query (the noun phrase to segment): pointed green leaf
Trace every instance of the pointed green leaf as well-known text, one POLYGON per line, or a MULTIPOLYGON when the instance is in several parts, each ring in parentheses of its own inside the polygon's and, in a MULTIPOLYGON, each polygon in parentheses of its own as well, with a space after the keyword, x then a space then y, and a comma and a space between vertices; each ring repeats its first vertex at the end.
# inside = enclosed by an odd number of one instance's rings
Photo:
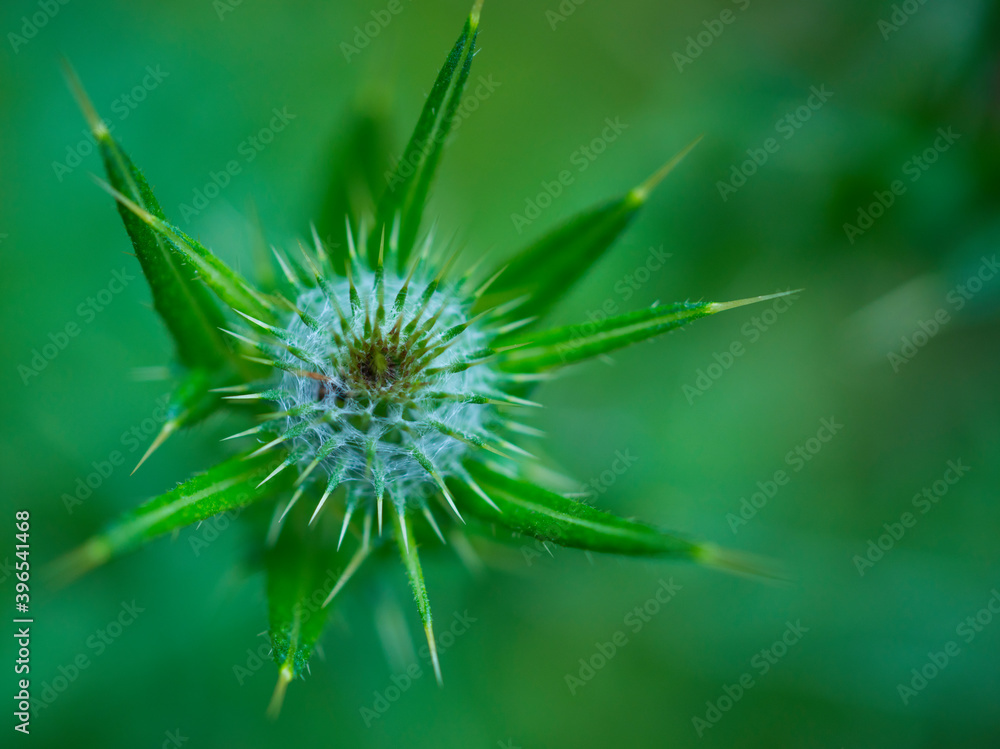
POLYGON ((599 322, 566 326, 537 333, 521 333, 504 341, 505 345, 516 346, 502 355, 499 365, 503 370, 514 372, 536 372, 568 365, 611 352, 637 342, 642 341, 680 327, 696 319, 730 309, 799 292, 790 291, 723 303, 698 302, 660 305, 611 317, 599 322))
POLYGON ((605 252, 621 234, 636 214, 645 204, 650 193, 699 142, 700 137, 682 150, 645 182, 619 198, 595 206, 578 214, 542 237, 515 256, 475 309, 487 309, 525 295, 526 300, 506 314, 507 319, 544 316, 605 252))
MULTIPOLYGON (((217 328, 224 323, 223 315, 207 290, 192 280, 195 273, 183 256, 177 253, 167 240, 151 229, 123 206, 119 205, 119 211, 143 271, 152 291, 154 306, 174 340, 180 361, 188 367, 220 368, 229 357, 229 346, 217 328)), ((97 143, 109 181, 114 188, 160 220, 166 217, 143 175, 112 137, 107 127, 97 114, 72 69, 67 64, 66 75, 97 143)))
POLYGON ((273 309, 264 296, 255 290, 252 285, 240 276, 200 243, 175 226, 152 214, 109 184, 97 182, 123 206, 162 238, 168 240, 170 244, 198 273, 210 289, 230 308, 267 321, 274 321, 273 309))
POLYGON ((467 468, 497 508, 492 507, 482 496, 456 481, 453 488, 463 499, 469 512, 485 522, 561 546, 605 553, 689 560, 737 574, 783 580, 789 579, 773 562, 753 555, 724 549, 710 543, 691 541, 642 523, 624 519, 524 481, 508 477, 478 463, 470 463, 467 468))
POLYGON ((401 555, 417 605, 424 628, 437 681, 440 685, 442 680, 440 667, 433 630, 433 619, 417 549, 417 545, 409 517, 400 512, 390 512, 395 525, 395 532, 401 555))
POLYGON ((257 489, 258 484, 286 458, 283 450, 248 459, 241 455, 231 458, 127 513, 103 532, 92 538, 57 563, 56 574, 68 580, 169 532, 218 514, 270 497, 288 486, 288 476, 283 480, 276 479, 257 489))
POLYGON ((646 524, 624 519, 524 481, 508 477, 475 461, 466 467, 500 511, 491 507, 481 496, 456 484, 470 511, 486 521, 500 525, 514 531, 563 546, 608 553, 643 556, 670 556, 686 558, 697 558, 701 548, 699 544, 663 532, 646 524))
POLYGON ((376 216, 376 229, 369 238, 368 261, 373 267, 378 257, 380 241, 380 227, 391 227, 398 213, 400 218, 397 261, 400 272, 404 270, 417 237, 430 185, 434 177, 444 143, 449 135, 474 56, 482 0, 476 0, 462 31, 440 71, 424 106, 414 131, 397 165, 391 174, 387 173, 387 188, 380 202, 376 216))
POLYGON ((307 515, 304 506, 285 521, 285 526, 278 541, 266 556, 269 633, 274 661, 279 666, 279 677, 269 711, 274 716, 279 711, 287 684, 303 673, 327 621, 330 609, 322 604, 337 579, 335 544, 328 543, 323 533, 307 524, 307 515))

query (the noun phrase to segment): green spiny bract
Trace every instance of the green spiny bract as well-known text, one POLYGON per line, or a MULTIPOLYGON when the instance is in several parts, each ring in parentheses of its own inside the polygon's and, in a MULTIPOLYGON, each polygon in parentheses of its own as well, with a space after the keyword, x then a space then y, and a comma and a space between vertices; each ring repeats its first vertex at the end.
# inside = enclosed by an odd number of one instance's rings
MULTIPOLYGON (((329 604, 364 562, 395 540, 414 594, 438 680, 440 676, 430 604, 417 549, 426 540, 445 539, 434 506, 458 542, 467 533, 499 538, 525 535, 570 547, 619 554, 689 559, 745 573, 755 570, 752 560, 612 515, 526 480, 531 455, 516 443, 541 434, 521 420, 536 404, 527 399, 534 387, 565 366, 600 356, 726 309, 769 298, 658 305, 586 324, 539 330, 540 322, 567 290, 601 257, 647 200, 652 189, 695 145, 689 145, 644 183, 615 199, 583 212, 536 241, 499 269, 480 270, 479 263, 456 276, 457 253, 445 253, 421 227, 426 198, 472 64, 479 19, 478 2, 434 83, 416 128, 368 222, 363 214, 355 233, 348 218, 341 248, 324 244, 317 229, 295 255, 275 250, 278 267, 263 265, 258 289, 168 220, 147 183, 97 115, 71 70, 67 73, 101 152, 109 181, 101 185, 114 197, 160 314, 175 343, 182 375, 171 398, 167 420, 140 465, 172 434, 221 410, 233 410, 257 423, 232 437, 253 441, 246 449, 135 509, 63 559, 58 570, 70 578, 168 532, 224 512, 273 501, 273 520, 260 530, 267 576, 271 643, 280 675, 271 708, 279 708, 287 684, 302 673, 322 632, 329 604)), ((338 176, 319 215, 324 234, 352 211, 345 197, 361 184, 375 195, 378 166, 356 163, 356 153, 371 153, 375 120, 368 118, 355 132, 340 163, 356 167, 338 176)))

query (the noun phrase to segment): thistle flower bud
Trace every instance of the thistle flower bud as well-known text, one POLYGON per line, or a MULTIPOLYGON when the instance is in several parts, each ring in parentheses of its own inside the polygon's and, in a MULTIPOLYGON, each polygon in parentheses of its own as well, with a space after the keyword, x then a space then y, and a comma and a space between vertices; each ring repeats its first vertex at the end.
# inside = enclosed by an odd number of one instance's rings
MULTIPOLYGON (((696 144, 696 140, 631 191, 577 215, 519 252, 508 264, 480 275, 476 267, 456 281, 450 273, 456 255, 443 263, 429 234, 416 252, 428 192, 475 54, 481 0, 474 6, 427 99, 411 139, 374 211, 374 226, 355 237, 348 222, 346 265, 335 262, 313 228, 314 249, 302 248, 300 262, 275 250, 284 281, 268 267, 258 288, 169 221, 145 179, 103 124, 71 70, 70 80, 102 154, 109 184, 101 184, 115 200, 184 372, 167 406, 169 417, 139 466, 171 435, 227 408, 257 423, 229 437, 256 439, 254 445, 131 511, 56 565, 63 577, 75 576, 155 538, 220 513, 274 500, 274 517, 264 541, 272 648, 280 676, 270 710, 276 712, 291 680, 302 674, 323 630, 329 605, 379 546, 395 541, 416 602, 436 676, 441 679, 429 599, 414 533, 446 539, 431 510, 432 499, 448 507, 460 557, 466 562, 472 553, 463 533, 479 533, 490 541, 522 535, 589 551, 691 560, 743 573, 762 570, 759 562, 610 514, 525 480, 532 455, 517 443, 542 435, 518 415, 539 404, 526 399, 537 385, 568 366, 608 354, 720 312, 794 291, 724 303, 692 302, 658 305, 582 324, 538 330, 543 319, 563 295, 607 251, 660 182, 696 144), (385 504, 390 506, 388 530, 382 533, 385 504), (328 533, 327 520, 340 524, 339 533, 328 533), (349 529, 357 540, 341 551, 349 529), (479 520, 464 526, 463 512, 479 520)), ((355 186, 365 176, 342 174, 342 184, 355 186)))

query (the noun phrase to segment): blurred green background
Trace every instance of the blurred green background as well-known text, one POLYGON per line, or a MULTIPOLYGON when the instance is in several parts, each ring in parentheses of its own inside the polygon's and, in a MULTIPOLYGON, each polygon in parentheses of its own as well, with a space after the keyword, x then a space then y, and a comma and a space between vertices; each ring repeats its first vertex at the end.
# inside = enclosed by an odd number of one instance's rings
MULTIPOLYGON (((803 287, 787 311, 762 318, 767 307, 742 308, 573 371, 538 391, 546 458, 583 482, 599 481, 599 506, 784 561, 797 581, 778 587, 693 567, 586 556, 566 549, 547 555, 487 552, 499 569, 473 576, 446 550, 428 556, 426 572, 437 617, 466 612, 476 620, 443 655, 444 689, 424 675, 368 727, 362 714, 393 682, 369 612, 382 600, 377 577, 362 578, 332 623, 307 681, 293 684, 277 724, 263 716, 276 674, 271 663, 240 677, 267 624, 262 579, 243 565, 248 533, 237 524, 194 552, 207 527, 159 542, 60 591, 45 591, 38 565, 81 541, 111 517, 207 464, 230 424, 214 421, 171 441, 134 477, 127 474, 152 435, 149 420, 167 384, 135 379, 135 369, 164 364, 172 351, 111 202, 89 178, 101 168, 59 69, 59 55, 70 57, 97 105, 174 217, 229 159, 241 159, 242 171, 185 228, 234 264, 247 263, 251 200, 271 242, 288 246, 306 231, 326 178, 326 156, 362 91, 377 89, 396 120, 393 153, 397 155, 467 10, 465 2, 409 2, 354 56, 341 49, 387 3, 243 0, 7 2, 0 11, 0 237, 3 352, 0 451, 4 511, 31 509, 34 631, 32 679, 36 697, 85 653, 90 663, 31 724, 34 745, 122 747, 395 746, 476 747, 674 746, 911 747, 1000 745, 1000 624, 987 609, 976 629, 956 629, 989 604, 999 586, 1000 276, 968 284, 997 255, 1000 77, 998 6, 985 2, 815 2, 487 1, 474 72, 498 84, 454 134, 436 184, 431 210, 442 228, 478 252, 512 253, 563 217, 636 184, 700 133, 706 138, 659 190, 619 244, 568 298, 557 318, 574 322, 610 301, 622 310, 685 298, 722 300, 803 287), (126 462, 70 513, 62 498, 117 449, 126 462), (565 168, 574 181, 521 233, 512 218, 565 168), (24 382, 22 366, 71 320, 81 331, 44 369, 24 382), (905 703, 898 688, 951 640, 961 651, 905 703), (917 520, 862 576, 856 560, 908 510, 917 520), (573 694, 566 681, 619 630, 628 642, 573 694), (296 118, 248 163, 239 144, 268 123, 276 107, 296 118), (670 578, 682 589, 637 632, 625 617, 670 578), (844 231, 897 179, 907 188, 862 235, 844 231), (732 517, 779 469, 791 476, 734 534, 732 517), (949 460, 971 469, 924 514, 913 497, 944 478, 949 460), (770 138, 779 146, 733 194, 718 187, 770 138), (949 320, 902 364, 889 356, 943 308, 949 320), (601 135, 607 117, 628 126, 581 172, 578 149, 601 135), (137 276, 98 313, 80 313, 122 267, 137 276), (132 601, 145 610, 106 647, 93 638, 132 601), (761 654, 798 621, 807 631, 762 673, 761 654), (960 136, 922 169, 911 160, 939 142, 939 127, 960 136), (843 427, 812 456, 809 441, 830 417, 843 427), (624 474, 600 483, 620 450, 637 458, 624 474), (746 673, 754 684, 731 706, 723 699, 746 673), (821 107, 803 111, 813 86, 833 93, 821 107), (745 346, 727 369, 712 366, 735 341, 745 346), (670 257, 650 274, 639 270, 659 247, 670 257), (24 19, 40 12, 47 22, 28 39, 24 19)), ((400 570, 387 577, 415 639, 421 637, 400 570)), ((13 578, 2 572, 2 598, 13 598, 13 578)), ((13 561, 11 524, 0 557, 13 561)))

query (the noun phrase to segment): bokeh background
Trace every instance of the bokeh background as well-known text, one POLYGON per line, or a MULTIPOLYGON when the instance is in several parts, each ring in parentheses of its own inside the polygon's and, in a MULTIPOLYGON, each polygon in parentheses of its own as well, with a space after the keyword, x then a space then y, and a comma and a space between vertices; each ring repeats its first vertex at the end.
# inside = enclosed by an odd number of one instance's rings
MULTIPOLYGON (((328 155, 360 98, 376 97, 395 119, 390 152, 397 155, 468 8, 464 2, 399 2, 400 12, 349 61, 341 48, 387 3, 242 0, 6 2, 0 10, 0 314, 3 345, 0 456, 5 518, 16 507, 32 510, 34 691, 64 675, 58 698, 34 717, 30 742, 38 746, 160 747, 368 746, 517 747, 637 746, 986 747, 1000 744, 1000 624, 987 609, 971 643, 955 628, 988 605, 999 587, 1000 275, 982 282, 959 311, 953 295, 999 251, 1000 70, 998 6, 981 0, 660 3, 641 0, 487 1, 474 72, 498 83, 455 132, 435 187, 432 210, 442 229, 478 252, 511 253, 561 219, 637 183, 700 133, 703 142, 658 190, 619 244, 566 300, 557 319, 574 322, 609 300, 624 311, 662 300, 736 298, 791 288, 806 289, 756 337, 748 332, 766 308, 742 308, 578 369, 539 391, 545 459, 584 482, 600 478, 621 450, 637 457, 631 468, 601 489, 600 506, 783 561, 796 581, 779 587, 688 566, 584 556, 485 550, 493 569, 476 577, 448 550, 428 555, 426 572, 438 618, 465 613, 476 620, 443 655, 445 687, 425 674, 368 727, 360 711, 393 683, 370 612, 396 597, 413 638, 421 636, 401 575, 363 578, 338 611, 307 681, 293 684, 279 722, 264 717, 276 670, 252 661, 267 623, 262 578, 243 562, 250 534, 237 523, 194 553, 205 527, 159 542, 59 592, 46 589, 38 568, 124 510, 207 464, 230 424, 214 420, 169 443, 134 477, 128 471, 152 436, 149 420, 167 383, 137 377, 136 369, 164 364, 171 352, 112 203, 89 179, 100 167, 58 66, 60 54, 72 60, 99 108, 174 216, 280 107, 296 117, 185 227, 231 262, 246 265, 254 206, 271 242, 288 245, 304 234, 327 179, 328 155), (563 169, 573 169, 573 183, 520 233, 511 219, 563 169), (46 368, 25 383, 19 368, 71 320, 82 329, 46 368), (621 629, 629 642, 573 694, 565 680, 621 629), (952 639, 962 651, 904 703, 898 688, 952 639), (792 477, 734 534, 730 514, 782 468, 792 477), (126 459, 71 513, 62 498, 117 449, 126 459), (908 510, 918 519, 862 576, 856 558, 908 510), (908 188, 863 234, 849 238, 845 227, 898 179, 908 188), (718 186, 771 136, 781 147, 724 201, 718 186), (682 589, 637 633, 624 620, 670 578, 682 589), (785 458, 831 418, 844 427, 797 471, 785 458), (943 478, 950 460, 971 469, 923 514, 912 498, 943 478), (573 154, 600 135, 607 117, 628 125, 583 172, 573 154), (888 358, 943 308, 949 320, 903 365, 888 358), (700 736, 695 724, 747 672, 755 683, 700 736), (807 630, 764 675, 753 660, 798 621, 807 630), (746 351, 695 397, 685 390, 736 340, 746 351), (96 315, 78 313, 124 267, 138 277, 96 315), (144 611, 104 649, 93 638, 132 600, 144 611), (940 127, 960 136, 916 173, 911 159, 933 146, 940 127), (733 15, 706 47, 697 39, 725 10, 733 15), (801 110, 815 85, 833 93, 817 110, 801 110), (656 272, 635 274, 660 246, 669 257, 656 272), (27 39, 24 16, 48 19, 27 39), (791 115, 796 124, 788 140, 775 124, 791 115), (91 665, 68 679, 81 652, 91 665)), ((0 548, 0 560, 13 560, 12 520, 0 548)), ((13 598, 13 578, 3 572, 2 598, 13 598)))

